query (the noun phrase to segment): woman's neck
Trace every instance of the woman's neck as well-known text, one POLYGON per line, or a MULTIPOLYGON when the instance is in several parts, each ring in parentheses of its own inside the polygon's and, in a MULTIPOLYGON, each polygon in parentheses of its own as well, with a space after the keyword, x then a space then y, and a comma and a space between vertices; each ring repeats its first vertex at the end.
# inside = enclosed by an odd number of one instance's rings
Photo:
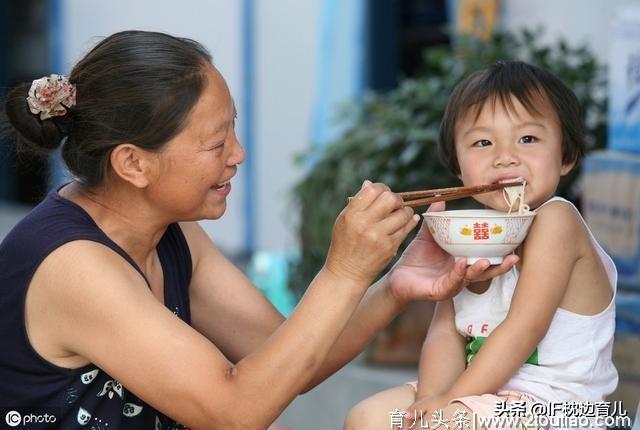
POLYGON ((142 191, 125 185, 107 185, 90 189, 77 182, 72 182, 58 192, 61 196, 77 204, 87 212, 102 231, 128 254, 139 266, 143 271, 152 264, 157 244, 163 236, 170 221, 161 219, 158 213, 156 215, 146 200, 142 191))

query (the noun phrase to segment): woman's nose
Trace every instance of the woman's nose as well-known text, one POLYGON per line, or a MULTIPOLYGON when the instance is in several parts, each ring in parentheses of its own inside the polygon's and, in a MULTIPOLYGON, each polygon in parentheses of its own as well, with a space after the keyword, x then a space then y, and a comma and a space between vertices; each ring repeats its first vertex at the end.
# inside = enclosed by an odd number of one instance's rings
POLYGON ((236 138, 232 154, 230 156, 228 159, 228 164, 231 165, 235 165, 240 164, 244 161, 245 157, 246 154, 244 149, 240 143, 236 138))

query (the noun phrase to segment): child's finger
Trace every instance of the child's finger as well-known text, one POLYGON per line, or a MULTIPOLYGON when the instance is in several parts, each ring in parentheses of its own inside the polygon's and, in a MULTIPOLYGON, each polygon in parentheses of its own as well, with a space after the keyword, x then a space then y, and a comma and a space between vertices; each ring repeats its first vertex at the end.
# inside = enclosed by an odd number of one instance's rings
POLYGON ((419 416, 421 412, 426 412, 426 405, 424 401, 418 400, 407 408, 404 423, 404 429, 408 429, 415 428, 414 425, 417 416, 419 416))

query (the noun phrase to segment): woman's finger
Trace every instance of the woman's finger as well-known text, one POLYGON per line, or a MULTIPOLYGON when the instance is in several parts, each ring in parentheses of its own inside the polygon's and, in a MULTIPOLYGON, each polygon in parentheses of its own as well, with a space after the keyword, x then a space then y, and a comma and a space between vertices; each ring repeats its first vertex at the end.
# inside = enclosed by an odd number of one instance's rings
POLYGON ((503 261, 500 265, 495 265, 491 266, 481 273, 476 280, 479 281, 490 279, 501 275, 507 272, 519 261, 519 256, 512 254, 505 257, 503 261))
POLYGON ((436 202, 434 203, 433 203, 428 207, 427 212, 437 212, 444 211, 446 208, 446 203, 444 202, 436 202))
POLYGON ((382 229, 389 234, 392 234, 398 231, 407 225, 412 219, 412 218, 416 217, 416 221, 419 220, 419 216, 413 212, 411 208, 407 207, 403 207, 398 209, 391 213, 388 217, 384 219, 379 223, 382 229))
MULTIPOLYGON (((432 242, 434 242, 434 240, 426 222, 423 222, 420 229, 416 235, 416 239, 425 240, 432 242)), ((445 207, 445 202, 437 202, 432 204, 431 204, 427 210, 427 212, 437 212, 445 210, 446 206, 445 207)))
POLYGON ((356 195, 351 198, 347 206, 357 211, 364 211, 374 202, 381 193, 390 190, 387 186, 381 183, 373 183, 369 180, 365 180, 361 188, 356 195))
POLYGON ((471 282, 475 281, 479 281, 482 276, 487 269, 491 266, 488 259, 480 259, 471 265, 467 267, 465 275, 466 279, 471 282))
POLYGON ((415 227, 419 221, 419 215, 415 214, 407 219, 405 223, 397 230, 391 234, 391 239, 399 246, 406 237, 415 227))
POLYGON ((370 216, 375 220, 381 220, 385 219, 394 211, 402 207, 402 198, 397 194, 387 189, 376 197, 376 198, 367 209, 370 216))
POLYGON ((429 299, 432 300, 446 300, 458 294, 469 282, 465 277, 467 261, 465 257, 456 261, 453 267, 444 278, 440 286, 432 295, 429 299))

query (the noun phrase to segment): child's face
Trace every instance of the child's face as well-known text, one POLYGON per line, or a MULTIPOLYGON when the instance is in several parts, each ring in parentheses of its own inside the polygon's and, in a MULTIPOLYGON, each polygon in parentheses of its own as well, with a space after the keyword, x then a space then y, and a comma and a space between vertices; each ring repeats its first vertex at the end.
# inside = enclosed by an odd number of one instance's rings
MULTIPOLYGON (((476 122, 475 117, 476 112, 473 108, 458 120, 455 130, 455 148, 461 172, 459 176, 465 186, 489 184, 512 178, 522 177, 526 180, 525 201, 533 210, 554 194, 560 178, 571 170, 573 164, 563 165, 561 148, 562 138, 561 128, 557 115, 546 98, 540 97, 536 107, 541 115, 535 116, 528 112, 518 100, 512 96, 513 110, 508 110, 498 99, 495 104, 490 99, 485 103, 476 122)), ((476 200, 491 208, 507 212, 508 207, 504 200, 502 190, 474 196, 476 200)))

